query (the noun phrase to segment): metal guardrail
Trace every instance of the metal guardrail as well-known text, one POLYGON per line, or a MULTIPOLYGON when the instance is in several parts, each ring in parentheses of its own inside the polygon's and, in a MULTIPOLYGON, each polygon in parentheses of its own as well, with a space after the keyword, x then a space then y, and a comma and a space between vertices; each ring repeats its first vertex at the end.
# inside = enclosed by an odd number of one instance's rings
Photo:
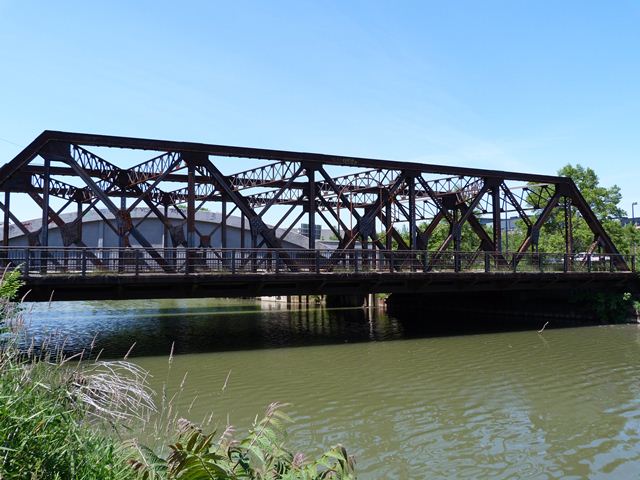
POLYGON ((86 276, 90 275, 199 274, 233 274, 256 273, 270 274, 287 273, 348 273, 381 272, 392 273, 414 272, 523 273, 580 272, 586 273, 619 271, 616 266, 623 260, 629 267, 627 271, 636 272, 636 258, 632 255, 529 253, 524 254, 491 252, 446 252, 438 254, 433 252, 401 250, 384 251, 380 250, 340 250, 267 249, 173 248, 152 250, 153 255, 144 248, 106 248, 2 247, 0 251, 0 265, 3 269, 19 267, 24 277, 61 274, 86 276))

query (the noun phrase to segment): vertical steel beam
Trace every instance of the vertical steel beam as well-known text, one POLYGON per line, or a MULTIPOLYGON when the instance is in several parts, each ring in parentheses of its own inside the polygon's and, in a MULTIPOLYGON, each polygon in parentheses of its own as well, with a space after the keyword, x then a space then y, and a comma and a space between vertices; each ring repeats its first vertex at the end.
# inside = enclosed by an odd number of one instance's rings
POLYGON ((126 210, 126 198, 123 193, 122 191, 120 199, 120 211, 121 215, 118 216, 119 238, 119 249, 125 248, 126 244, 125 241, 125 237, 126 227, 124 223, 124 213, 126 210))
POLYGON ((245 238, 246 222, 245 218, 246 218, 244 214, 241 214, 240 243, 240 248, 243 249, 245 248, 245 238))
POLYGON ((82 202, 78 201, 77 204, 77 209, 76 218, 78 233, 78 239, 82 240, 83 228, 83 224, 82 219, 84 215, 83 206, 82 202))
POLYGON ((4 202, 5 206, 4 210, 3 225, 3 245, 8 248, 9 245, 9 224, 10 216, 9 218, 10 202, 10 190, 5 190, 4 202))
POLYGON ((391 231, 393 229, 392 212, 392 205, 389 198, 388 191, 384 190, 385 212, 384 218, 385 236, 385 247, 387 251, 391 251, 393 244, 393 239, 391 231))
POLYGON ((454 268, 456 272, 460 271, 460 267, 461 265, 459 252, 461 251, 461 232, 463 223, 460 219, 459 211, 456 207, 453 211, 454 222, 451 227, 452 228, 452 232, 454 248, 454 268))
POLYGON ((569 196, 565 196, 564 212, 565 222, 565 252, 567 260, 567 268, 569 271, 572 270, 572 258, 571 256, 573 252, 573 235, 571 198, 569 196))
POLYGON ((227 245, 227 202, 224 200, 222 200, 221 211, 221 247, 226 249, 227 245))
POLYGON ((501 213, 501 209, 500 186, 494 186, 492 189, 492 202, 493 224, 493 241, 494 247, 498 253, 502 251, 502 232, 501 213))
POLYGON ((49 195, 50 173, 50 163, 51 161, 49 156, 45 154, 44 159, 44 174, 43 197, 43 202, 44 206, 42 210, 41 242, 41 246, 48 246, 48 235, 49 213, 49 195))
POLYGON ((257 248, 257 232, 256 232, 254 227, 250 224, 251 245, 252 250, 257 248))
POLYGON ((308 226, 309 230, 308 245, 309 249, 314 250, 316 245, 315 232, 316 218, 315 220, 316 200, 316 195, 315 172, 314 168, 305 168, 308 180, 307 187, 308 185, 307 192, 308 202, 307 206, 308 214, 308 226))
MULTIPOLYGON (((367 257, 366 251, 368 248, 368 235, 362 234, 360 234, 360 238, 361 248, 364 252, 363 257, 365 260, 367 257)), ((374 207, 372 206, 365 206, 364 209, 364 215, 365 217, 370 215, 374 207)), ((375 216, 372 221, 372 223, 374 226, 372 229, 375 231, 375 216)))
POLYGON ((410 236, 409 243, 409 248, 414 251, 417 247, 417 237, 416 214, 416 203, 415 182, 415 178, 412 176, 407 176, 406 181, 409 187, 409 232, 410 236))
POLYGON ((169 235, 170 237, 169 228, 169 207, 168 203, 164 203, 164 211, 163 213, 166 220, 166 222, 163 222, 163 248, 166 249, 169 247, 169 235))
POLYGON ((119 242, 118 261, 118 272, 124 272, 126 267, 126 257, 127 253, 123 250, 128 246, 129 246, 125 236, 128 232, 128 226, 125 222, 125 218, 131 218, 125 216, 126 208, 126 201, 125 192, 121 190, 120 203, 120 209, 118 217, 119 242))
POLYGON ((190 249, 195 247, 195 166, 191 158, 188 159, 188 184, 187 191, 188 189, 187 198, 187 245, 190 249))

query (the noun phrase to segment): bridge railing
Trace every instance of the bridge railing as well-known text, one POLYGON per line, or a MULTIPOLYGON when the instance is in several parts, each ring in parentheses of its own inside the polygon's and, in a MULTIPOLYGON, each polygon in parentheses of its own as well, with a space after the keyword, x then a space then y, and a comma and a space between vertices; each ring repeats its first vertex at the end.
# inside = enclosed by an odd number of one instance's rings
POLYGON ((182 274, 238 274, 254 273, 269 274, 292 273, 356 273, 375 272, 384 273, 429 272, 540 273, 565 272, 588 273, 620 271, 619 265, 628 265, 630 271, 636 272, 636 256, 601 254, 512 253, 490 252, 433 252, 402 250, 385 251, 377 250, 339 250, 267 249, 173 248, 148 250, 141 248, 84 248, 0 247, 0 265, 3 269, 19 267, 25 276, 66 274, 71 275, 117 275, 182 274))

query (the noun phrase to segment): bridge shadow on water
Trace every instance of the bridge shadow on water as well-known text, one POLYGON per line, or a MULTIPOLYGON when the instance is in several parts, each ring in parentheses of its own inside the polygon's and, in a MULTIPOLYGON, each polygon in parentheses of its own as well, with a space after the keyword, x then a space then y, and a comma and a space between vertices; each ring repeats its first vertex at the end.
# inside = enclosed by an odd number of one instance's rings
MULTIPOLYGON (((415 313, 393 316, 380 309, 328 309, 317 307, 288 309, 285 305, 264 304, 251 300, 147 300, 114 302, 62 302, 50 304, 33 304, 27 318, 25 346, 33 340, 37 348, 43 344, 62 347, 67 355, 90 350, 93 342, 92 356, 100 352, 103 358, 123 357, 130 349, 132 356, 169 356, 173 345, 174 354, 214 352, 375 342, 454 335, 465 335, 506 331, 541 329, 549 319, 504 317, 473 314, 415 313)), ((576 325, 567 321, 551 320, 547 328, 576 325)))

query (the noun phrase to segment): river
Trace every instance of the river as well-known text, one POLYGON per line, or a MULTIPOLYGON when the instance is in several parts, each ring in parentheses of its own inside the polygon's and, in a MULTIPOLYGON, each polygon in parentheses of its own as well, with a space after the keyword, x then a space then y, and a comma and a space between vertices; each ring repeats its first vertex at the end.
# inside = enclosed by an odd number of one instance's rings
POLYGON ((523 331, 448 335, 420 327, 426 320, 400 321, 378 311, 316 309, 293 311, 248 300, 143 301, 34 304, 28 317, 29 330, 39 336, 56 331, 67 338, 66 348, 71 352, 88 346, 93 338, 105 357, 120 357, 134 344, 130 359, 152 372, 151 386, 159 392, 165 387, 180 414, 199 422, 212 412, 221 429, 228 421, 243 430, 271 401, 287 402, 286 412, 296 421, 289 430, 291 445, 313 455, 336 443, 343 443, 356 458, 360 479, 487 478, 636 478, 640 470, 640 331, 637 325, 624 325, 523 331), (173 343, 175 355, 170 365, 168 358, 173 343))

